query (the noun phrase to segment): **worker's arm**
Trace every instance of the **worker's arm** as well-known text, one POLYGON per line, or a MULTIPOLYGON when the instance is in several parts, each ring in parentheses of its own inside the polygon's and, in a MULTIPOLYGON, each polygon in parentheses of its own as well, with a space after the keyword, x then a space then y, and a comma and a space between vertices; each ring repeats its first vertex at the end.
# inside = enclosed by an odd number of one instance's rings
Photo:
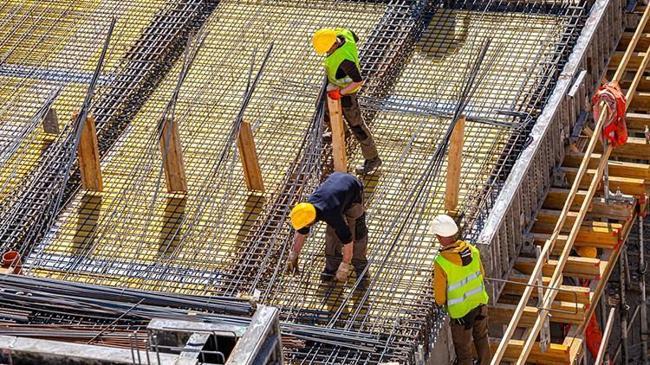
POLYGON ((350 84, 340 90, 341 95, 346 95, 350 93, 356 89, 364 84, 364 80, 362 78, 361 73, 355 63, 349 60, 344 60, 339 67, 343 70, 343 71, 352 81, 350 84))
POLYGON ((301 251, 308 234, 304 234, 299 232, 301 231, 296 231, 294 237, 294 243, 293 241, 292 251, 296 253, 296 254, 300 254, 301 251))
POLYGON ((358 82, 353 82, 348 85, 344 88, 340 90, 341 95, 346 95, 350 93, 358 87, 362 86, 364 83, 363 79, 362 81, 358 82))
POLYGON ((443 269, 436 263, 434 263, 433 278, 433 284, 434 298, 437 305, 444 306, 447 300, 446 296, 447 284, 447 280, 446 275, 443 269))

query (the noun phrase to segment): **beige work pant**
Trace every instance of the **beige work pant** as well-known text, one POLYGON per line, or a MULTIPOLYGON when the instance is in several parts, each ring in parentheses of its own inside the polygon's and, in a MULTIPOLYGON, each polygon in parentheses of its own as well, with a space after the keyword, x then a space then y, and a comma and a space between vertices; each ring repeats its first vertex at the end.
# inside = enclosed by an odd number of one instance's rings
MULTIPOLYGON (((346 95, 341 98, 342 113, 350 129, 361 147, 362 153, 365 159, 370 160, 378 157, 377 149, 371 132, 364 121, 360 110, 356 94, 349 94, 351 95, 346 95)), ((327 128, 330 129, 329 116, 329 112, 326 102, 325 115, 325 120, 327 128)))
POLYGON ((473 355, 472 342, 479 357, 479 361, 481 365, 489 365, 491 358, 488 336, 488 309, 486 304, 479 308, 480 312, 475 319, 473 326, 466 328, 465 324, 460 324, 451 318, 450 324, 453 341, 457 358, 457 365, 473 365, 473 355))
MULTIPOLYGON (((365 219, 365 210, 362 204, 353 204, 344 214, 350 230, 354 239, 352 264, 354 267, 357 275, 361 274, 367 264, 367 241, 368 237, 365 219)), ((342 243, 336 234, 334 229, 328 225, 326 229, 325 240, 325 249, 326 263, 324 273, 334 275, 336 272, 342 260, 342 243)))

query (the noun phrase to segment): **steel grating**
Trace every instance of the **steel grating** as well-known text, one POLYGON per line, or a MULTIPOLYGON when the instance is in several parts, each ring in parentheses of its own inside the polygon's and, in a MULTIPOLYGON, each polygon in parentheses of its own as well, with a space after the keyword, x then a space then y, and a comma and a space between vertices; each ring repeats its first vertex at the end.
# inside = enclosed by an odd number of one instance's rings
MULTIPOLYGON (((93 110, 98 115, 105 193, 93 193, 74 188, 74 177, 66 186, 70 199, 50 224, 31 226, 29 217, 16 221, 12 204, 3 206, 2 233, 31 253, 26 265, 32 275, 99 284, 188 294, 236 296, 240 294, 259 295, 262 301, 282 308, 284 321, 347 329, 382 341, 373 351, 353 350, 317 342, 302 350, 292 350, 290 357, 308 363, 376 363, 389 359, 412 360, 418 341, 435 338, 440 323, 430 290, 431 264, 435 255, 433 239, 427 232, 427 221, 442 210, 443 173, 423 180, 422 168, 439 144, 480 46, 488 37, 492 40, 480 78, 465 112, 471 117, 466 130, 461 199, 467 231, 472 232, 489 208, 491 199, 508 172, 578 33, 587 5, 561 4, 552 9, 530 6, 508 8, 512 3, 456 3, 454 10, 422 1, 346 2, 344 7, 330 1, 293 2, 232 0, 219 2, 214 9, 199 2, 188 10, 188 18, 201 19, 211 13, 202 29, 205 38, 181 88, 173 113, 180 127, 190 192, 186 196, 166 194, 162 174, 156 122, 162 117, 176 85, 182 62, 156 73, 162 80, 150 89, 151 97, 124 99, 130 113, 120 115, 119 103, 110 101, 125 88, 106 76, 93 110), (302 258, 303 272, 298 278, 285 275, 282 270, 291 235, 285 219, 292 204, 315 188, 328 161, 320 158, 328 148, 321 146, 319 113, 313 114, 321 78, 319 60, 310 50, 309 35, 319 26, 346 25, 361 37, 363 71, 369 80, 360 97, 384 162, 381 174, 366 181, 370 233, 371 285, 367 292, 351 285, 334 288, 317 284, 323 262, 322 229, 312 235, 302 258), (253 123, 268 194, 250 194, 246 191, 232 137, 233 123, 250 77, 251 61, 257 70, 266 47, 274 42, 274 49, 244 117, 253 123), (424 196, 414 199, 413 190, 426 186, 424 196), (414 213, 404 221, 404 211, 414 207, 414 213)), ((13 180, 43 168, 39 144, 20 142, 25 151, 8 160, 23 169, 13 180)), ((51 200, 56 190, 36 186, 45 193, 27 205, 33 207, 51 200)), ((14 185, 2 189, 12 203, 22 203, 14 185)), ((133 63, 122 62, 113 74, 126 77, 133 63)), ((80 105, 83 89, 79 85, 67 113, 80 105)), ((351 164, 360 162, 360 155, 351 147, 351 164)), ((17 121, 29 120, 38 103, 17 121)), ((134 55, 115 50, 115 59, 134 55)), ((34 126, 28 135, 45 138, 34 126)), ((3 173, 15 171, 6 162, 3 173)), ((8 134, 7 140, 15 144, 15 135, 8 134)), ((149 57, 164 57, 153 50, 149 57)))

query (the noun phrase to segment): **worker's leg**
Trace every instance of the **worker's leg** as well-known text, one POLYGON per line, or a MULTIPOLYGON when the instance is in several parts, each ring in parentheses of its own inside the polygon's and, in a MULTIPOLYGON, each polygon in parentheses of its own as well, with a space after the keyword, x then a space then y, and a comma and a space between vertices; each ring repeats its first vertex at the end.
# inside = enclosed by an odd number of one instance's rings
POLYGON ((490 363, 491 357, 488 335, 488 309, 487 305, 482 305, 480 311, 480 312, 476 318, 473 327, 473 339, 476 350, 479 357, 480 365, 486 365, 490 363))
POLYGON ((327 226, 325 234, 325 268, 323 274, 333 276, 336 272, 342 260, 342 252, 341 254, 342 245, 340 241, 336 235, 335 230, 328 226, 327 226))
POLYGON ((364 121, 358 103, 356 94, 348 95, 341 98, 342 111, 350 129, 361 146, 362 154, 366 160, 373 160, 377 158, 378 154, 372 134, 364 121))
POLYGON ((352 265, 353 265, 358 276, 363 272, 368 263, 367 256, 367 230, 365 212, 363 204, 353 204, 345 213, 347 221, 349 222, 349 227, 354 239, 352 265))
POLYGON ((455 351, 457 359, 457 365, 473 365, 472 342, 472 329, 467 327, 463 324, 457 323, 457 320, 450 320, 450 324, 455 351))

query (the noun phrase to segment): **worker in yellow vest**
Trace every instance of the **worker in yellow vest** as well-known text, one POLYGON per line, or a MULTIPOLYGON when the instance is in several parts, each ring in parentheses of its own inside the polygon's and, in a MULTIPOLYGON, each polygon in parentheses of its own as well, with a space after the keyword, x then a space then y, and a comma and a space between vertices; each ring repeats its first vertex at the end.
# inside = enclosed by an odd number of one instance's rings
POLYGON ((435 300, 438 305, 446 307, 450 318, 450 324, 458 365, 473 365, 472 337, 481 365, 489 364, 491 357, 488 338, 488 313, 487 309, 488 297, 483 281, 484 273, 478 249, 467 242, 455 239, 458 233, 458 227, 453 219, 447 215, 440 215, 435 217, 432 226, 432 231, 436 236, 441 245, 440 251, 435 260, 433 274, 433 285, 435 300))
MULTIPOLYGON (((365 159, 364 163, 356 168, 357 174, 371 174, 383 163, 379 157, 373 137, 362 117, 356 94, 361 88, 364 82, 361 76, 359 54, 357 46, 358 38, 352 31, 342 28, 333 29, 321 29, 315 32, 312 39, 313 46, 317 54, 326 55, 323 64, 328 80, 328 96, 335 100, 341 99, 342 111, 350 129, 361 146, 362 153, 365 159)), ((325 117, 327 125, 329 125, 329 112, 326 107, 326 113, 325 117)))

